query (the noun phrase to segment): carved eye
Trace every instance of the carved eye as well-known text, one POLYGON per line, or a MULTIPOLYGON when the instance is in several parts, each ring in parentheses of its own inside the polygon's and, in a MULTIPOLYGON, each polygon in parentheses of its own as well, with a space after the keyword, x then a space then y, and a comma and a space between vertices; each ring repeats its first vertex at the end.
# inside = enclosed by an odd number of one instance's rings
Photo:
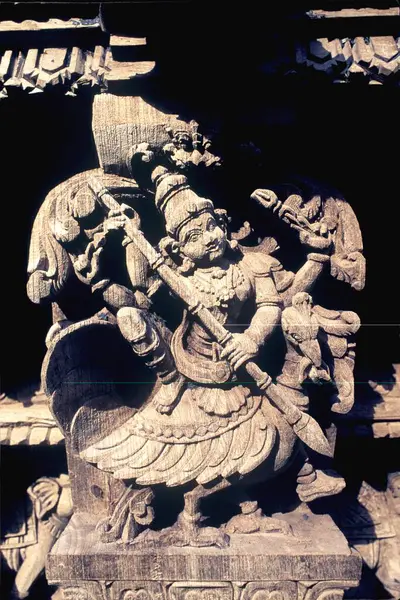
POLYGON ((199 232, 195 232, 191 234, 190 233, 188 240, 188 242, 194 242, 198 241, 201 235, 199 232))

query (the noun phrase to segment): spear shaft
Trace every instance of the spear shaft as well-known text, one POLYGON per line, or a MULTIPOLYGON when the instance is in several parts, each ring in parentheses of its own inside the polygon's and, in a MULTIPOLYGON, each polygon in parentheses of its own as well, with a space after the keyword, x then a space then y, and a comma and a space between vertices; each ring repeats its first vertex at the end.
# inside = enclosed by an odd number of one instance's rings
MULTIPOLYGON (((194 287, 184 278, 167 265, 163 256, 147 240, 132 220, 128 219, 124 227, 126 233, 149 263, 150 267, 155 270, 176 296, 182 300, 191 314, 201 323, 209 334, 223 347, 232 339, 232 335, 212 314, 201 302, 194 287)), ((333 452, 318 422, 308 414, 303 412, 289 400, 282 396, 269 375, 265 372, 253 361, 248 361, 243 366, 258 387, 278 409, 293 429, 296 434, 305 444, 318 453, 331 457, 333 452)), ((89 186, 95 194, 100 204, 112 211, 121 210, 121 206, 102 184, 92 177, 89 186)))

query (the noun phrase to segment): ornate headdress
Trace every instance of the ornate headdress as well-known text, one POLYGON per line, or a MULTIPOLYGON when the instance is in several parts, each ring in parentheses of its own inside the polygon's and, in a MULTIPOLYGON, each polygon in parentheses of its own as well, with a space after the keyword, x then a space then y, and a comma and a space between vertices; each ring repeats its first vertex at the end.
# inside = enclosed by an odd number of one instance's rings
POLYGON ((157 207, 164 217, 168 234, 176 237, 181 227, 194 217, 206 212, 210 212, 214 211, 214 206, 211 200, 199 197, 189 186, 187 179, 184 175, 169 172, 166 168, 159 166, 152 172, 152 180, 155 184, 156 188, 155 201, 157 207))

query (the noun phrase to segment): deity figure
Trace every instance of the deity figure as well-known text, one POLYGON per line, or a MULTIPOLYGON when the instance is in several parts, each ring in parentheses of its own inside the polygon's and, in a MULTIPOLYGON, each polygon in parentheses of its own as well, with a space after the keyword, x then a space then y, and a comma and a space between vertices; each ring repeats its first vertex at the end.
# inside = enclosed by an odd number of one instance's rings
MULTIPOLYGON (((73 273, 99 296, 105 311, 77 324, 61 312, 47 339, 48 351, 43 370, 44 383, 54 413, 81 458, 129 485, 112 516, 99 524, 103 541, 123 537, 129 541, 201 546, 229 544, 229 533, 263 531, 291 532, 287 522, 264 516, 256 502, 251 502, 245 494, 246 484, 267 481, 300 457, 297 490, 300 499, 307 502, 342 491, 345 482, 335 471, 316 469, 309 458, 307 447, 331 457, 333 451, 319 424, 309 415, 309 385, 326 386, 335 412, 346 412, 352 405, 354 390, 351 384, 354 355, 352 337, 360 325, 356 313, 327 310, 313 304, 309 290, 330 260, 331 240, 319 244, 320 232, 312 232, 305 241, 311 251, 303 267, 295 274, 288 271, 263 247, 246 247, 230 237, 226 212, 215 208, 212 200, 198 196, 185 175, 158 164, 152 167, 153 200, 161 216, 166 234, 154 249, 141 232, 140 203, 146 195, 132 179, 105 174, 99 170, 74 177, 49 196, 36 220, 32 244, 28 291, 35 302, 47 298, 55 302, 73 273), (65 402, 68 380, 76 367, 73 356, 74 339, 87 328, 102 325, 105 319, 155 375, 155 384, 145 400, 129 408, 123 421, 103 433, 96 412, 96 435, 86 439, 82 432, 90 420, 92 398, 114 392, 97 392, 94 384, 85 396, 68 388, 68 409, 65 402), (153 518, 152 487, 158 484, 181 488, 185 505, 175 525, 157 533, 148 528, 153 518), (201 527, 201 499, 220 490, 233 487, 242 513, 233 517, 223 528, 201 527), (125 286, 109 276, 103 257, 109 235, 121 233, 130 283, 125 286), (257 364, 262 346, 274 353, 269 343, 275 330, 284 335, 287 347, 281 373, 275 383, 257 364), (152 309, 152 298, 163 284, 169 287, 177 307, 184 305, 181 324, 172 332, 152 309), (68 370, 63 361, 67 354, 68 370)), ((266 190, 255 192, 265 198, 266 190)))

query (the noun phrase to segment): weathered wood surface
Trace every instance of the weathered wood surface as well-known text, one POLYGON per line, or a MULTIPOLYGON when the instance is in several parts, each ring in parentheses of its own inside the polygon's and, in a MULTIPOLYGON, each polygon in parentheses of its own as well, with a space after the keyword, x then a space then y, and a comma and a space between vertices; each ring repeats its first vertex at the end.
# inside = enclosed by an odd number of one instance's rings
MULTIPOLYGON (((107 35, 100 31, 98 20, 88 23, 75 19, 64 21, 52 19, 46 22, 25 21, 18 23, 7 21, 0 22, 0 98, 7 98, 9 90, 17 88, 32 94, 41 92, 54 86, 64 89, 66 94, 73 95, 83 86, 92 88, 95 93, 106 90, 119 91, 139 77, 157 77, 157 56, 149 49, 146 36, 128 35, 107 35), (31 36, 22 43, 18 36, 31 36), (71 38, 63 40, 67 34, 71 38)), ((357 81, 378 84, 400 82, 400 48, 398 40, 390 28, 375 33, 373 29, 340 35, 338 31, 322 32, 300 38, 278 56, 265 56, 262 62, 265 77, 300 77, 306 81, 322 75, 327 80, 335 83, 357 81)), ((317 25, 322 16, 332 16, 330 12, 313 11, 317 25)), ((393 18, 398 8, 385 10, 393 18)), ((262 56, 256 56, 259 62, 262 56)))
POLYGON ((331 9, 332 10, 316 9, 312 9, 307 13, 309 17, 318 19, 323 18, 348 18, 371 17, 393 17, 400 16, 400 8, 395 6, 390 7, 380 8, 375 7, 367 8, 341 8, 337 10, 331 9))
POLYGON ((3 399, 0 403, 0 444, 13 446, 16 445, 56 445, 65 443, 63 434, 57 425, 50 411, 47 403, 40 403, 29 406, 25 406, 18 402, 7 402, 3 399))
POLYGON ((47 575, 50 582, 57 583, 61 581, 100 579, 104 580, 159 581, 294 581, 358 580, 360 574, 360 558, 351 552, 343 535, 329 517, 300 512, 280 516, 295 530, 295 537, 276 534, 232 535, 231 545, 222 552, 217 549, 165 547, 158 549, 150 544, 148 548, 137 548, 133 545, 123 545, 115 543, 101 544, 95 531, 96 517, 86 514, 75 514, 48 558, 47 575))
MULTIPOLYGON (((341 493, 346 482, 332 467, 335 438, 330 411, 345 415, 354 403, 355 336, 361 324, 357 313, 347 310, 327 309, 314 302, 310 292, 323 273, 359 291, 365 286, 365 263, 360 227, 351 206, 338 194, 313 185, 307 193, 299 189, 277 193, 264 185, 249 194, 261 221, 231 232, 228 215, 231 205, 219 209, 200 187, 224 161, 214 153, 212 142, 197 122, 167 112, 140 96, 100 95, 96 96, 93 108, 93 133, 101 168, 74 175, 51 191, 42 204, 33 227, 28 268, 28 294, 33 303, 53 303, 53 324, 46 339, 47 351, 42 370, 43 386, 56 420, 65 436, 76 516, 48 560, 48 577, 72 597, 93 596, 88 580, 105 582, 103 597, 122 596, 121 582, 144 582, 150 591, 154 581, 185 582, 207 594, 207 582, 231 582, 216 597, 233 594, 233 582, 248 582, 245 594, 253 595, 255 582, 273 582, 264 589, 283 598, 317 598, 328 590, 338 597, 360 577, 360 559, 352 555, 343 537, 327 517, 315 517, 306 508, 295 514, 264 514, 258 499, 247 497, 247 489, 254 483, 263 484, 293 467, 293 476, 286 475, 301 504, 341 493), (287 270, 273 254, 279 243, 268 235, 268 223, 275 218, 297 237, 302 260, 295 272, 287 270), (203 500, 223 490, 235 509, 203 525, 203 500), (95 300, 87 300, 86 317, 79 319, 66 299, 76 282, 95 300), (285 349, 273 380, 264 366, 263 346, 273 354, 275 332, 285 349), (156 507, 163 495, 181 504, 159 528, 156 516, 166 517, 169 509, 156 507), (320 415, 311 401, 313 389, 321 405, 320 415), (164 305, 157 310, 157 294, 165 292, 164 305), (162 311, 175 311, 176 322, 162 311), (255 227, 260 231, 248 244, 255 227)), ((147 50, 145 37, 127 40, 120 35, 109 41, 119 58, 143 58, 147 50)))
POLYGON ((400 438, 400 365, 393 365, 394 372, 383 382, 370 381, 367 387, 365 384, 358 393, 359 400, 348 414, 341 417, 339 423, 341 434, 348 436, 361 436, 381 438, 400 438))
POLYGON ((97 533, 101 542, 130 542, 160 546, 229 547, 231 534, 277 533, 296 538, 289 523, 264 514, 256 501, 251 501, 244 491, 250 483, 267 481, 296 461, 296 493, 303 503, 340 493, 346 484, 339 473, 312 465, 312 451, 331 461, 335 444, 329 420, 322 426, 309 411, 309 386, 328 385, 326 410, 345 415, 354 403, 354 337, 360 326, 359 316, 352 311, 328 310, 314 304, 309 291, 327 266, 329 275, 361 291, 366 281, 361 233, 354 212, 344 199, 316 192, 305 198, 299 192, 280 199, 273 190, 257 188, 250 198, 266 214, 273 213, 295 232, 304 248, 304 265, 295 273, 288 271, 271 255, 278 242, 263 235, 255 246, 244 243, 253 230, 248 226, 230 236, 227 213, 197 192, 193 172, 202 169, 203 175, 221 167, 221 158, 213 153, 211 140, 199 132, 199 125, 162 111, 139 96, 123 97, 104 94, 94 100, 93 131, 101 168, 75 175, 49 192, 35 220, 30 248, 28 294, 33 303, 53 303, 54 322, 46 338, 48 350, 42 369, 43 385, 55 417, 66 438, 76 512, 103 515, 97 533), (202 527, 202 499, 226 488, 241 512, 219 527, 202 527), (159 484, 176 489, 185 506, 174 524, 161 530, 151 528, 155 515, 153 501, 159 484), (75 276, 97 297, 97 307, 91 318, 72 320, 68 303, 56 304, 73 282, 75 276), (270 345, 276 328, 287 350, 275 382, 262 366, 261 347, 270 345), (171 293, 167 305, 174 308, 178 299, 184 308, 179 325, 169 326, 152 307, 153 298, 163 288, 171 293), (117 266, 127 269, 124 286, 117 275, 117 266), (107 261, 111 238, 115 243, 111 262, 107 261), (249 316, 240 318, 245 306, 251 306, 249 316), (123 383, 135 384, 124 391, 123 383))
POLYGON ((3 32, 13 32, 17 33, 24 32, 55 30, 73 30, 73 31, 85 29, 99 29, 99 25, 98 21, 83 20, 77 17, 66 20, 56 18, 52 18, 45 21, 36 21, 32 19, 28 19, 20 22, 9 20, 0 21, 0 34, 3 32))

